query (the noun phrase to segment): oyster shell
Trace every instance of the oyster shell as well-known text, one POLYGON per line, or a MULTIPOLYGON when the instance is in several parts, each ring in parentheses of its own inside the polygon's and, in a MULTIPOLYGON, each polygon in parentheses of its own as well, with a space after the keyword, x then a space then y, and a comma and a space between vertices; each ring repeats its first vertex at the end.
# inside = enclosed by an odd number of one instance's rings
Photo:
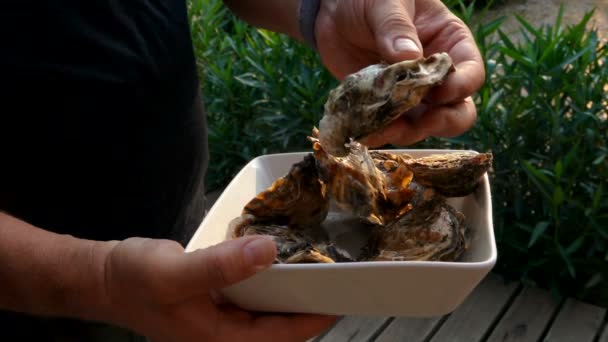
POLYGON ((376 227, 359 260, 364 261, 392 261, 425 260, 431 261, 438 260, 445 261, 458 260, 466 248, 464 215, 446 203, 445 198, 433 189, 412 182, 410 186, 416 195, 412 201, 412 209, 403 216, 387 225, 376 227))
POLYGON ((331 243, 324 237, 319 237, 323 234, 319 227, 307 230, 298 230, 285 226, 269 224, 268 225, 258 224, 246 224, 240 227, 240 232, 241 236, 252 235, 267 235, 272 237, 277 247, 277 256, 274 263, 328 263, 354 261, 352 257, 345 251, 337 247, 331 243))
POLYGON ((414 175, 405 165, 399 156, 390 154, 375 153, 376 159, 374 159, 365 146, 355 141, 351 141, 347 146, 349 153, 343 157, 336 157, 326 152, 320 141, 316 138, 318 131, 314 128, 312 136, 308 138, 313 144, 314 157, 317 161, 318 173, 321 180, 327 187, 328 197, 342 210, 364 219, 372 224, 383 225, 401 215, 410 208, 407 205, 414 193, 408 189, 408 185, 414 175))
POLYGON ((445 196, 452 197, 466 196, 474 191, 480 179, 490 167, 493 159, 492 153, 458 152, 456 153, 438 154, 420 158, 408 158, 403 160, 405 164, 416 176, 416 181, 421 184, 427 186, 432 187, 445 196))
POLYGON ((305 156, 303 160, 293 165, 287 175, 276 180, 270 187, 253 198, 244 208, 242 214, 251 216, 250 221, 259 222, 270 222, 274 224, 294 226, 312 226, 320 224, 327 216, 329 205, 324 184, 319 181, 315 158, 310 154, 305 156))
POLYGON ((415 60, 404 61, 393 64, 377 64, 369 66, 346 77, 339 86, 330 92, 324 108, 324 114, 319 124, 320 134, 319 138, 328 153, 337 156, 345 156, 349 151, 344 145, 348 143, 350 138, 357 140, 385 126, 402 114, 420 103, 423 98, 433 86, 439 85, 453 68, 452 60, 447 53, 437 53, 428 57, 415 60))

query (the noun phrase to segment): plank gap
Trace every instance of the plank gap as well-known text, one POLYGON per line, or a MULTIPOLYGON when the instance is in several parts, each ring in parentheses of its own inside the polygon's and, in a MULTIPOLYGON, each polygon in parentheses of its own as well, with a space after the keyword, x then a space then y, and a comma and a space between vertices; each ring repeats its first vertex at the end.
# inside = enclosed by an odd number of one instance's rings
POLYGON ((330 332, 344 317, 345 316, 340 316, 332 325, 320 334, 306 341, 307 342, 318 342, 330 332))
POLYGON ((606 312, 605 308, 588 303, 572 298, 568 298, 564 306, 557 316, 548 333, 546 339, 558 341, 585 341, 592 342, 600 329, 602 325, 606 312))
POLYGON ((520 285, 519 282, 509 281, 505 280, 502 276, 491 273, 482 281, 465 301, 450 315, 446 321, 432 338, 431 341, 438 341, 471 342, 480 341, 487 331, 488 327, 494 320, 499 311, 503 309, 508 299, 511 298, 520 285))
POLYGON ((524 287, 522 283, 518 283, 518 284, 514 292, 510 296, 505 303, 499 310, 497 315, 494 318, 488 327, 486 331, 482 336, 480 340, 483 341, 487 341, 487 340, 494 330, 516 299, 523 291, 524 287))
POLYGON ((601 327, 598 331, 597 335, 594 340, 596 342, 608 342, 608 311, 607 311, 604 316, 601 327))
POLYGON ((560 312, 563 308, 564 307, 567 300, 567 297, 563 297, 565 298, 560 299, 560 303, 557 305, 557 309, 553 312, 544 329, 539 339, 540 340, 545 340, 551 328, 560 312))
POLYGON ((324 342, 363 341, 369 341, 371 336, 390 319, 390 317, 374 316, 348 315, 343 318, 340 322, 333 326, 319 341, 324 342))
POLYGON ((439 330, 451 314, 447 314, 449 315, 444 315, 438 322, 431 330, 423 342, 430 342, 430 341, 439 330))
POLYGON ((374 341, 386 328, 389 324, 395 320, 395 317, 390 317, 390 318, 386 320, 383 324, 379 326, 377 330, 371 335, 368 341, 374 341))
POLYGON ((501 319, 497 322, 490 335, 484 340, 494 342, 503 341, 518 342, 528 342, 538 341, 552 316, 558 308, 560 302, 543 289, 533 286, 529 286, 523 285, 520 293, 511 303, 501 319))

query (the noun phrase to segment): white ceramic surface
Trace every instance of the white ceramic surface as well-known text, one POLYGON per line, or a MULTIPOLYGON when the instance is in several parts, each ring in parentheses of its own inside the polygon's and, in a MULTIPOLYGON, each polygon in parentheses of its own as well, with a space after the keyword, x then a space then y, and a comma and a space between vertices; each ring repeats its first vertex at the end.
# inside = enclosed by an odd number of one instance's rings
MULTIPOLYGON (((224 294, 234 303, 244 308, 257 311, 318 313, 338 315, 371 315, 427 317, 447 314, 455 309, 471 292, 495 264, 497 255, 492 220, 491 196, 488 179, 486 174, 482 184, 476 192, 466 197, 449 199, 450 204, 464 213, 471 230, 470 245, 460 262, 410 261, 380 262, 362 262, 327 264, 276 265, 250 278, 223 290, 224 294)), ((247 164, 233 180, 218 199, 187 246, 185 251, 191 251, 219 243, 225 239, 228 223, 240 214, 243 207, 248 201, 278 178, 286 174, 291 165, 301 160, 306 153, 289 153, 260 156, 247 164)), ((390 150, 394 153, 407 153, 415 157, 438 153, 456 152, 456 150, 390 150)))

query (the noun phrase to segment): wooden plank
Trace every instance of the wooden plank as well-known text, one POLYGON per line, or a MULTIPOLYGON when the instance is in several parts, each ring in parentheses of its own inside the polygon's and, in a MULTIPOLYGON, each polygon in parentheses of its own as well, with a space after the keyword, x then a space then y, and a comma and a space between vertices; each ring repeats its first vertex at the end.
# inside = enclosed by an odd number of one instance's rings
POLYGON ((576 341, 578 342, 593 341, 602 324, 606 309, 569 298, 559 313, 547 334, 546 341, 576 341))
POLYGON ((517 289, 519 283, 513 282, 505 283, 500 276, 491 273, 485 278, 459 308, 454 311, 431 339, 431 341, 472 342, 481 340, 488 331, 510 299, 517 289))
POLYGON ((352 316, 347 316, 342 319, 329 331, 319 341, 326 342, 363 341, 367 341, 374 337, 377 333, 386 323, 391 318, 387 317, 352 316))
POLYGON ((605 324, 603 330, 603 332, 599 338, 598 342, 608 342, 608 324, 605 324))
POLYGON ((442 317, 430 318, 413 318, 399 317, 392 321, 382 333, 378 337, 375 341, 378 342, 406 341, 410 342, 423 341, 427 339, 438 324, 440 324, 442 317))
POLYGON ((540 340, 545 329, 550 323, 550 321, 558 306, 557 300, 554 300, 549 292, 538 288, 528 287, 521 292, 503 317, 499 322, 488 339, 488 341, 515 341, 519 342, 540 340))

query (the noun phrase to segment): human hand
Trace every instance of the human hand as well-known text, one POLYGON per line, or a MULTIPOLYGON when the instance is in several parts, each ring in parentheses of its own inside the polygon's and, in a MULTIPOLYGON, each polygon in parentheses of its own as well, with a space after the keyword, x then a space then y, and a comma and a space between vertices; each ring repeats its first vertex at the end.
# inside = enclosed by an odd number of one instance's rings
POLYGON ((174 241, 133 238, 117 243, 108 254, 105 264, 106 293, 109 310, 108 320, 131 329, 156 341, 252 341, 273 340, 284 341, 305 340, 318 334, 333 322, 335 318, 315 315, 285 315, 255 314, 223 303, 217 290, 246 278, 268 267, 274 260, 276 253, 274 243, 267 237, 251 236, 224 242, 212 247, 184 254, 183 248, 174 241))
POLYGON ((430 55, 437 52, 447 52, 454 62, 455 72, 450 73, 445 82, 432 90, 421 104, 401 116, 384 129, 367 137, 362 142, 371 147, 377 147, 385 144, 406 145, 422 140, 429 136, 450 137, 462 134, 472 126, 476 119, 476 109, 471 95, 481 87, 485 78, 484 64, 471 32, 466 25, 439 0, 323 0, 316 22, 317 47, 324 65, 339 79, 366 66, 383 60, 391 63, 430 55))

